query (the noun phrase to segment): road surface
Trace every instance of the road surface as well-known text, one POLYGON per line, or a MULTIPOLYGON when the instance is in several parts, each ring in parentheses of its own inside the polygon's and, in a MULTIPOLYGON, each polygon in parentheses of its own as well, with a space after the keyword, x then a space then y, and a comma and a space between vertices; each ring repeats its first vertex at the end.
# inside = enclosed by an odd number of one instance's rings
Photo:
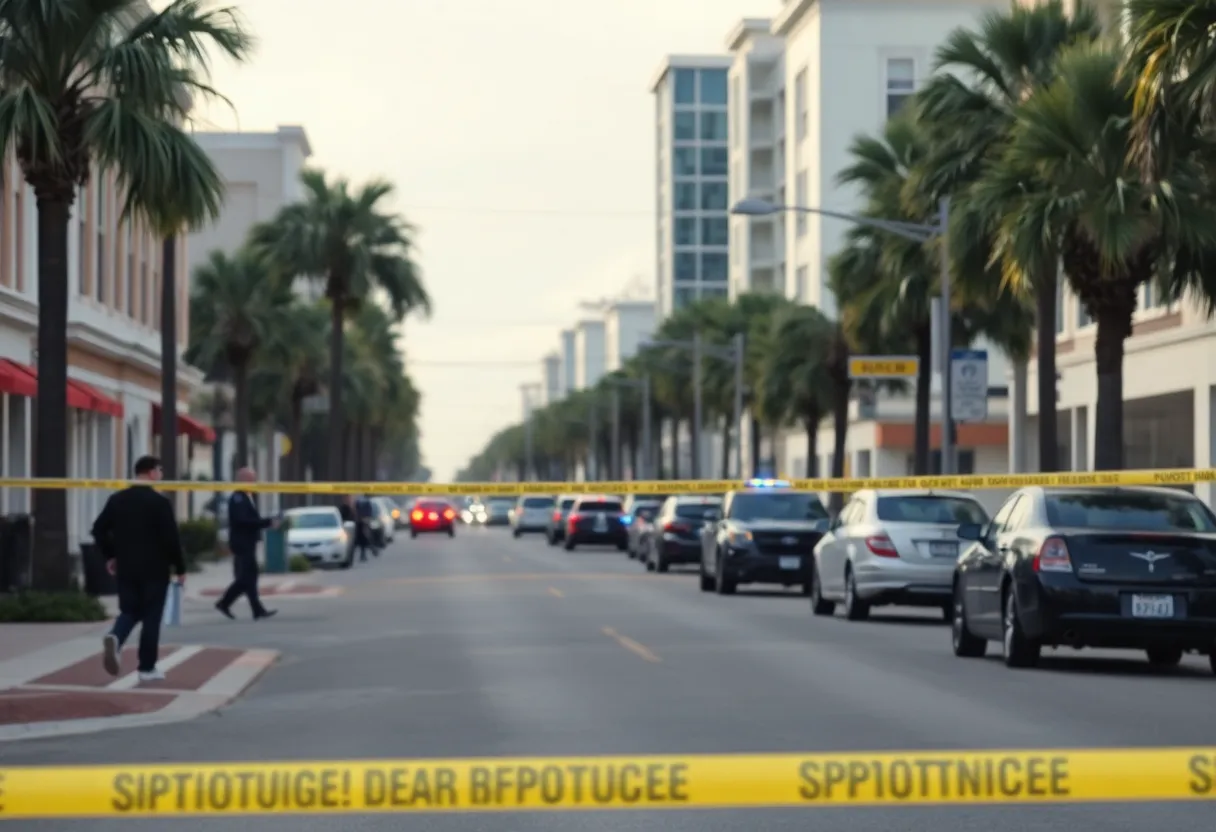
MULTIPOLYGON (((1216 681, 1197 659, 1173 673, 1152 672, 1137 654, 1105 659, 1066 652, 1037 671, 1009 672, 997 658, 965 662, 950 655, 948 629, 936 616, 908 611, 879 611, 870 623, 812 618, 806 599, 790 593, 741 590, 735 598, 703 594, 690 574, 651 575, 613 549, 566 552, 532 536, 517 541, 500 529, 461 529, 456 538, 399 539, 381 558, 347 573, 326 573, 321 580, 346 587, 342 597, 284 601, 272 622, 217 621, 185 628, 190 642, 273 647, 285 655, 243 699, 221 713, 178 725, 0 745, 0 768, 6 765, 300 759, 637 754, 1209 745, 1216 747, 1212 702, 1216 681)), ((278 832, 424 830, 428 832, 650 832, 723 832, 741 829, 834 832, 945 832, 983 828, 987 832, 1141 832, 1147 828, 1200 829, 1211 825, 1213 806, 1207 805, 1115 805, 969 808, 843 809, 542 814, 286 817, 171 821, 174 832, 278 832)), ((30 832, 130 832, 132 820, 22 822, 30 832)), ((135 828, 164 828, 164 819, 134 820, 135 828)))

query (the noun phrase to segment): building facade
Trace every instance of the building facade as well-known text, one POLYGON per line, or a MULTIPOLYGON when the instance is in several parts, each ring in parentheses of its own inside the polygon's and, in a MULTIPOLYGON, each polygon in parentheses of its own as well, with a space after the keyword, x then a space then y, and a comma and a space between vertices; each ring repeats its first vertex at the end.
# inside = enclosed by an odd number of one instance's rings
POLYGON ((585 320, 579 322, 574 331, 574 390, 582 390, 595 386, 606 372, 605 325, 602 320, 585 320))
POLYGON ((606 308, 604 319, 606 372, 615 372, 621 369, 623 365, 639 351, 641 345, 652 338, 656 327, 656 310, 654 302, 644 301, 619 301, 606 308))
POLYGON ((732 62, 729 56, 668 56, 651 82, 656 112, 656 296, 660 320, 699 298, 729 294, 729 153, 728 72, 732 62))
POLYGON ((560 333, 559 340, 560 340, 559 353, 561 364, 560 374, 562 397, 578 389, 576 382, 577 375, 576 371, 577 361, 575 329, 565 329, 560 333))
POLYGON ((547 355, 542 359, 542 374, 541 393, 539 406, 543 407, 560 400, 564 395, 561 373, 562 366, 560 354, 555 352, 547 355))

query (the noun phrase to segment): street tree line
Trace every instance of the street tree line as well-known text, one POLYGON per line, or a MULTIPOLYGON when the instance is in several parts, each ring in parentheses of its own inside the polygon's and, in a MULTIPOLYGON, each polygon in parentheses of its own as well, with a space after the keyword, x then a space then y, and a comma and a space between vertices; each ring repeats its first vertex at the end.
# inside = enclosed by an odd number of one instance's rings
MULTIPOLYGON (((1055 343, 1058 282, 1064 280, 1096 325, 1095 468, 1108 471, 1123 467, 1123 356, 1141 286, 1151 284, 1160 298, 1195 301, 1210 314, 1216 307, 1216 150, 1212 131, 1216 86, 1216 0, 1131 0, 1126 38, 1083 1, 1069 13, 1059 1, 986 14, 975 26, 958 28, 937 50, 934 76, 879 132, 854 138, 840 183, 856 186, 865 219, 923 224, 933 219, 942 200, 949 199, 949 234, 922 244, 882 230, 881 224, 854 226, 828 264, 828 283, 840 309, 836 320, 771 295, 743 294, 733 302, 711 298, 679 311, 661 324, 655 340, 687 340, 696 332, 706 343, 724 346, 740 333, 746 338, 745 393, 755 461, 760 437, 799 424, 807 435, 807 476, 818 475, 816 439, 821 421, 830 417, 835 427, 831 477, 843 477, 849 401, 859 383, 848 378, 850 354, 916 354, 921 360, 915 387, 915 472, 930 472, 931 299, 940 292, 940 257, 948 258, 953 345, 964 346, 982 336, 1021 363, 1037 362, 1039 471, 1058 471, 1055 343)), ((496 433, 460 474, 468 482, 503 473, 525 477, 529 447, 539 473, 567 475, 594 447, 600 460, 613 458, 605 418, 590 418, 620 401, 622 458, 636 458, 642 413, 635 386, 621 380, 651 380, 653 431, 692 419, 694 381, 687 349, 655 346, 638 353, 620 371, 533 414, 531 426, 515 424, 496 433)), ((722 361, 703 362, 704 416, 729 438, 733 379, 722 361)), ((677 458, 631 466, 659 478, 681 478, 677 458)), ((725 449, 721 472, 730 470, 725 449)))

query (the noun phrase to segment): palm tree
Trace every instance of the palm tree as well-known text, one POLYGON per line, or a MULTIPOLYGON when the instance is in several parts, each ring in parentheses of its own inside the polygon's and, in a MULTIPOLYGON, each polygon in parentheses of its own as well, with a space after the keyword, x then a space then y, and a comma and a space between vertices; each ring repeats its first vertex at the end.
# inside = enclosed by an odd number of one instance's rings
POLYGON ((306 199, 283 208, 273 220, 254 229, 252 241, 267 252, 287 274, 299 275, 323 281, 325 294, 331 305, 329 403, 329 475, 337 479, 343 469, 345 427, 343 410, 345 321, 349 315, 381 293, 398 321, 414 309, 429 313, 430 301, 413 256, 413 228, 384 207, 395 191, 387 182, 372 182, 354 191, 345 178, 328 182, 322 172, 309 170, 300 175, 306 199))
POLYGON ((1102 33, 1099 18, 1089 4, 1077 3, 1071 10, 1060 0, 1048 0, 1030 7, 1015 6, 1012 10, 985 14, 976 30, 958 28, 936 53, 935 74, 917 96, 917 117, 930 133, 932 154, 909 181, 907 189, 933 201, 951 195, 951 246, 961 292, 981 297, 994 295, 993 285, 1002 281, 1016 297, 1035 304, 1037 326, 1039 470, 1046 473, 1059 469, 1056 406, 1056 252, 1044 251, 1042 259, 1015 265, 1002 255, 993 225, 1012 210, 1006 204, 978 205, 968 198, 968 190, 1005 143, 1019 103, 1052 80, 1056 55, 1069 45, 1094 41, 1102 33))
POLYGON ((791 306, 780 312, 772 322, 771 336, 767 342, 758 398, 759 410, 774 422, 800 421, 807 440, 805 475, 810 479, 818 476, 818 435, 820 423, 831 407, 832 380, 829 373, 829 360, 836 335, 836 326, 816 308, 807 306, 791 306))
POLYGON ((276 277, 265 259, 252 250, 243 250, 231 256, 217 249, 195 271, 190 307, 191 321, 191 342, 187 352, 188 362, 212 373, 219 368, 230 372, 234 387, 234 423, 237 443, 233 466, 238 468, 248 464, 251 409, 249 390, 250 372, 260 349, 273 342, 276 332, 281 332, 291 314, 294 298, 289 283, 276 277))
MULTIPOLYGON (((34 460, 36 477, 59 479, 67 476, 67 398, 68 226, 77 191, 95 169, 113 172, 124 203, 124 215, 145 218, 156 228, 167 221, 211 219, 218 214, 222 182, 208 158, 179 126, 188 116, 190 93, 210 94, 205 57, 211 49, 240 60, 251 44, 231 10, 207 11, 198 0, 176 0, 159 12, 149 14, 142 0, 58 0, 13 0, 0 5, 0 30, 6 33, 0 60, 0 159, 14 152, 24 176, 36 195, 38 209, 38 393, 35 403, 37 430, 34 460), (164 196, 175 192, 178 198, 168 204, 164 196)), ((35 493, 33 586, 60 591, 70 586, 70 564, 67 548, 67 502, 64 490, 40 490, 35 493)))
POLYGON ((1134 73, 1117 45, 1079 44, 1064 51, 1056 62, 1056 80, 1018 105, 1008 143, 996 164, 981 182, 981 200, 989 190, 1011 209, 997 227, 1014 260, 1023 264, 1036 262, 1045 246, 1060 251, 1069 285, 1097 324, 1095 351, 1097 382, 1094 463, 1095 470, 1118 470, 1123 464, 1123 357, 1140 285, 1155 279, 1167 297, 1177 298, 1188 292, 1205 301, 1210 315, 1216 304, 1216 274, 1208 266, 1216 255, 1216 213, 1211 204, 1213 144, 1197 134, 1172 136, 1169 153, 1159 155, 1154 179, 1145 182, 1129 157, 1132 135, 1134 73), (1016 201, 1006 202, 1011 193, 1020 193, 1016 201))

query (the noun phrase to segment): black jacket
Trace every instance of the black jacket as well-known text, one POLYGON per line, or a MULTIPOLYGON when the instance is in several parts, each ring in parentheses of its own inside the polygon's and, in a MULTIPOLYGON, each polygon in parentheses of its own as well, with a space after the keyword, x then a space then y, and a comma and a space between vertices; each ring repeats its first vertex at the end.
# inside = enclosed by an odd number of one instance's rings
POLYGON ((256 547, 262 536, 262 530, 269 528, 272 523, 272 518, 263 518, 251 494, 237 490, 230 496, 228 504, 229 548, 233 555, 242 555, 253 556, 256 552, 256 547))
POLYGON ((92 533, 95 542, 106 559, 117 560, 117 576, 168 580, 170 573, 180 576, 185 575, 186 569, 175 511, 170 500, 149 486, 138 485, 129 487, 110 496, 93 526, 92 533))

